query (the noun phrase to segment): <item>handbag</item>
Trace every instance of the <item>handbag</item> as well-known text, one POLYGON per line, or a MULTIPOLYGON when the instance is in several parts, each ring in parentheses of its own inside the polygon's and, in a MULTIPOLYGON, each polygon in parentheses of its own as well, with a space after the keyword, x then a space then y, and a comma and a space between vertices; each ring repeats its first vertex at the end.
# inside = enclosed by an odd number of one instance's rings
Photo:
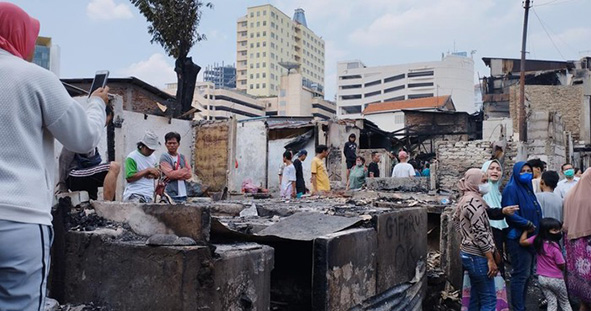
MULTIPOLYGON (((500 273, 496 273, 498 274, 494 278, 495 288, 497 301, 496 306, 496 311, 510 311, 507 296, 506 288, 506 284, 500 273)), ((470 301, 471 285, 468 271, 464 271, 463 285, 462 292, 462 298, 461 300, 462 304, 461 311, 468 311, 469 309, 470 301)))

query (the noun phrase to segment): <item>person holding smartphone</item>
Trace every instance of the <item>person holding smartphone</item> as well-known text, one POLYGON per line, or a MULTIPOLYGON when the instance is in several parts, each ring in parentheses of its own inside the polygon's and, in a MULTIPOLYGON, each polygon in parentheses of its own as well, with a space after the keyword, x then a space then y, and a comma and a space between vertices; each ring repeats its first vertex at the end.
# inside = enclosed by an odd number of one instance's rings
POLYGON ((98 89, 90 96, 86 109, 71 98, 59 79, 46 69, 31 63, 40 26, 39 21, 31 17, 23 10, 12 3, 0 2, 0 107, 0 146, 0 221, 0 308, 8 310, 40 310, 44 308, 51 245, 53 237, 51 212, 55 176, 54 139, 58 140, 64 147, 77 153, 88 153, 95 149, 101 138, 106 119, 105 106, 108 100, 108 87, 98 89))

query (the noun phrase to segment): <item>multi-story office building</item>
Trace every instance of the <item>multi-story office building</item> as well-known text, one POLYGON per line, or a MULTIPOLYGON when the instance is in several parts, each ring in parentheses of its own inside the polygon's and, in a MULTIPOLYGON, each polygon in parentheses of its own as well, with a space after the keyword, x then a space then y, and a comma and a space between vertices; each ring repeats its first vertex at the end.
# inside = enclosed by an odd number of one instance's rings
MULTIPOLYGON (((241 119, 264 116, 266 105, 255 97, 234 89, 220 88, 216 88, 215 84, 211 82, 198 82, 196 85, 193 100, 193 107, 198 108, 200 112, 195 113, 194 119, 199 120, 210 120, 227 119, 231 117, 241 119)), ((166 85, 166 92, 170 94, 176 94, 177 83, 171 83, 166 85)))
POLYGON ((298 116, 307 117, 311 116, 317 119, 325 120, 334 118, 336 111, 336 104, 323 98, 322 94, 312 89, 305 85, 302 75, 297 73, 281 76, 280 90, 279 94, 275 102, 274 102, 266 108, 266 116, 298 116))
POLYGON ((48 70, 52 71, 55 75, 59 77, 60 73, 60 51, 59 46, 52 44, 52 39, 49 37, 41 37, 41 36, 37 38, 36 42, 34 55, 33 62, 38 65, 48 70))
POLYGON ((388 66, 366 67, 361 61, 339 62, 337 66, 338 77, 337 86, 337 118, 363 118, 362 112, 369 104, 383 102, 395 101, 438 96, 451 95, 457 111, 462 111, 470 113, 475 112, 474 97, 474 61, 469 57, 451 54, 444 57, 441 61, 406 64, 388 66))
POLYGON ((215 84, 216 88, 236 88, 236 69, 234 66, 224 65, 222 61, 222 65, 216 64, 212 65, 208 65, 205 69, 203 78, 205 82, 211 82, 215 84))
POLYGON ((320 93, 324 94, 324 76, 325 44, 323 39, 308 28, 303 9, 297 9, 292 19, 270 4, 247 8, 247 15, 237 20, 237 62, 236 66, 237 74, 236 88, 254 96, 276 96, 279 92, 280 77, 291 69, 302 74, 304 85, 320 93))

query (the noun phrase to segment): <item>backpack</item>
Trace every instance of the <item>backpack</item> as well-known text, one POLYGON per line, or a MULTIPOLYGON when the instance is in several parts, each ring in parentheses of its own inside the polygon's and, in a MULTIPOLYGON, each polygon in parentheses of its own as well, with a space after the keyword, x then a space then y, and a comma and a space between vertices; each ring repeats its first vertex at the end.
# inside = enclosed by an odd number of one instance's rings
POLYGON ((82 154, 76 153, 74 157, 75 160, 77 164, 77 169, 84 169, 92 167, 99 165, 102 161, 102 159, 99 152, 98 153, 98 148, 95 148, 94 152, 93 152, 86 154, 82 154))

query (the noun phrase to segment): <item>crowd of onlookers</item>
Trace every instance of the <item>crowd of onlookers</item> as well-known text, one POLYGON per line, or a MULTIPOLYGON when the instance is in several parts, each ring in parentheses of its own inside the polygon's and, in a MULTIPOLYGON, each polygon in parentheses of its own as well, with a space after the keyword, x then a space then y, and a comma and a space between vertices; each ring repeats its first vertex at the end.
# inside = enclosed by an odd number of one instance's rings
POLYGON ((503 166, 500 161, 494 159, 485 163, 480 169, 474 168, 467 171, 459 183, 462 196, 457 205, 454 216, 458 223, 461 234, 461 258, 466 274, 464 289, 464 310, 500 310, 509 306, 505 292, 505 253, 507 251, 511 266, 509 291, 511 310, 524 311, 528 286, 532 277, 536 276, 544 297, 540 304, 550 310, 571 310, 569 297, 578 301, 581 311, 588 311, 591 301, 591 201, 588 196, 591 191, 591 168, 579 177, 571 164, 565 163, 559 172, 547 170, 544 162, 538 159, 515 163, 509 182, 502 187, 503 166))

